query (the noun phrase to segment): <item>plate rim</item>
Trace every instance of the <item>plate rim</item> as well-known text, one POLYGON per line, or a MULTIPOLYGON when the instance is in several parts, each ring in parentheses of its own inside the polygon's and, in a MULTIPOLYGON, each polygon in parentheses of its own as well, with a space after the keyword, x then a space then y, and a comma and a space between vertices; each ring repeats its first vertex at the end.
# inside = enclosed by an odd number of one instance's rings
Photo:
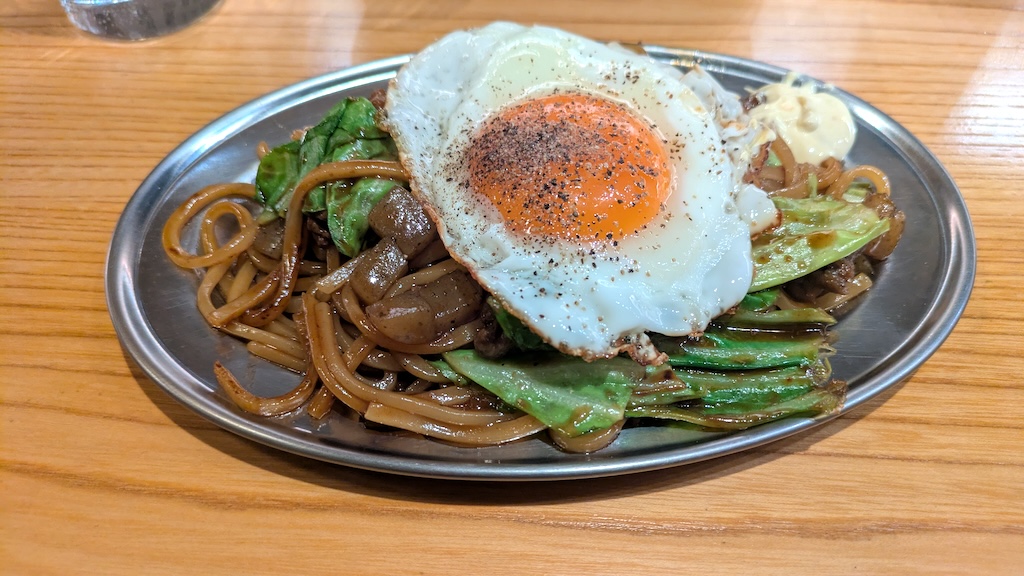
MULTIPOLYGON (((845 98, 857 117, 871 116, 899 129, 898 134, 915 157, 908 159, 902 147, 903 160, 912 166, 938 209, 938 200, 932 191, 941 186, 954 192, 945 205, 951 218, 941 219, 951 232, 943 239, 949 261, 938 294, 913 333, 917 335, 895 351, 896 361, 878 365, 850 390, 840 413, 815 417, 791 417, 713 439, 655 451, 655 456, 631 453, 612 460, 571 461, 564 463, 497 463, 485 461, 445 463, 304 442, 276 433, 273 428, 251 424, 230 410, 211 410, 195 398, 198 392, 173 383, 164 364, 169 356, 150 349, 155 336, 134 292, 134 274, 141 254, 126 254, 132 232, 149 230, 158 207, 168 192, 168 185, 197 163, 217 143, 247 127, 257 111, 264 111, 257 117, 265 117, 277 109, 345 90, 343 85, 392 77, 413 55, 405 54, 356 65, 291 84, 249 101, 220 116, 187 138, 163 158, 133 193, 115 227, 107 253, 104 279, 108 310, 120 343, 149 379, 171 397, 205 419, 237 435, 291 453, 323 461, 368 470, 412 476, 464 480, 554 480, 591 478, 641 472, 694 463, 747 450, 814 428, 847 413, 891 387, 903 382, 945 342, 963 313, 973 289, 976 272, 976 242, 965 199, 947 169, 920 140, 888 115, 856 96, 808 76, 799 77, 830 89, 845 98), (919 162, 927 162, 928 171, 917 170, 919 162)), ((713 52, 644 44, 644 48, 652 59, 686 68, 698 63, 713 74, 746 71, 762 75, 782 77, 791 71, 771 64, 713 52)))

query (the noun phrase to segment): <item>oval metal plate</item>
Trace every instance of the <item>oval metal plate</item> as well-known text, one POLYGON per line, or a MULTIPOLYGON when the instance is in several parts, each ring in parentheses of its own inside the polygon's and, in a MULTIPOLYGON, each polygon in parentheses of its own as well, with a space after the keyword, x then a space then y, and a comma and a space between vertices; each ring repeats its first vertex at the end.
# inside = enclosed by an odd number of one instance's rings
MULTIPOLYGON (((176 400, 225 429, 264 444, 320 460, 377 471, 437 478, 535 480, 597 477, 650 470, 700 461, 760 446, 825 423, 829 418, 790 418, 736 433, 700 433, 667 426, 627 429, 611 447, 591 455, 567 454, 539 438, 488 448, 464 448, 409 435, 370 431, 354 421, 333 416, 317 423, 302 412, 262 419, 239 411, 219 389, 211 370, 217 358, 261 394, 278 394, 297 383, 296 375, 250 356, 239 341, 208 328, 195 307, 196 274, 174 267, 161 248, 161 227, 176 206, 205 184, 229 181, 253 181, 258 142, 285 142, 294 128, 313 124, 342 96, 366 96, 383 87, 409 57, 401 56, 362 65, 301 82, 257 99, 212 122, 175 149, 152 172, 129 201, 112 237, 106 269, 107 305, 122 345, 151 379, 176 400)), ((966 305, 974 280, 975 244, 966 206, 951 176, 918 139, 882 112, 848 93, 830 89, 851 107, 860 131, 850 160, 879 166, 891 177, 894 198, 907 215, 906 231, 898 248, 881 271, 875 287, 837 324, 838 352, 833 361, 835 376, 850 382, 844 413, 905 379, 935 351, 950 333, 966 305)), ((781 80, 787 70, 760 63, 711 53, 646 46, 652 58, 685 68, 699 63, 733 91, 781 80)))

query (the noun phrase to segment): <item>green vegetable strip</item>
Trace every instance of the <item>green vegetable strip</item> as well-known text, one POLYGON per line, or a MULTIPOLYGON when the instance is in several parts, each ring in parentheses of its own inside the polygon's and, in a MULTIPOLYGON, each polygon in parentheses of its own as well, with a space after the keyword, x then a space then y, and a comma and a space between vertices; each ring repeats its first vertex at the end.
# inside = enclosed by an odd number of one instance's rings
POLYGON ((333 151, 328 160, 332 162, 337 162, 356 159, 372 159, 380 157, 388 153, 388 149, 384 143, 380 140, 376 140, 360 139, 337 147, 333 151))
POLYGON ((472 384, 471 381, 457 372, 443 359, 428 360, 428 362, 440 372, 442 376, 448 379, 455 384, 463 386, 467 386, 472 384))
POLYGON ((626 417, 641 417, 662 419, 686 422, 709 428, 732 430, 743 429, 785 417, 801 414, 826 414, 833 413, 841 407, 845 398, 845 382, 833 381, 827 388, 815 388, 801 395, 742 413, 714 413, 713 409, 702 406, 692 407, 685 407, 677 405, 631 407, 626 412, 626 417))
POLYGON ((820 308, 802 308, 798 309, 772 310, 780 292, 779 288, 771 288, 747 294, 731 314, 724 314, 712 320, 712 326, 742 329, 794 330, 803 329, 822 329, 836 323, 835 318, 820 308))
POLYGON ((388 134, 380 130, 376 124, 376 109, 367 98, 349 98, 340 119, 340 129, 357 139, 373 139, 386 138, 388 134))
POLYGON ((708 392, 700 399, 708 410, 735 412, 745 412, 760 409, 764 406, 797 396, 810 390, 821 383, 815 374, 818 370, 807 367, 786 367, 741 374, 713 375, 707 373, 679 376, 689 382, 698 381, 708 392))
POLYGON ((641 394, 634 392, 627 405, 627 409, 643 406, 672 404, 680 402, 698 399, 707 394, 707 390, 701 388, 695 384, 690 384, 676 389, 671 389, 660 392, 641 394))
POLYGON ((300 170, 299 151, 300 145, 299 141, 293 141, 276 148, 265 155, 261 160, 257 169, 256 182, 257 200, 266 207, 273 206, 287 191, 292 189, 300 178, 299 174, 300 170))
POLYGON ((643 367, 626 358, 616 358, 587 362, 581 359, 556 353, 535 353, 519 358, 508 357, 501 360, 485 359, 471 350, 458 350, 442 354, 444 358, 455 371, 495 394, 505 402, 535 417, 549 427, 559 430, 571 436, 608 428, 623 419, 626 405, 634 388, 646 375, 643 367))
POLYGON ((695 394, 689 398, 674 391, 651 394, 633 394, 629 407, 667 404, 698 398, 708 408, 727 408, 731 406, 742 406, 744 411, 757 409, 780 399, 788 399, 804 393, 827 382, 829 373, 826 362, 819 360, 815 366, 801 367, 788 367, 738 372, 719 372, 691 369, 676 369, 677 376, 689 386, 688 390, 695 394))
POLYGON ((843 195, 843 200, 855 203, 862 203, 872 189, 872 185, 864 183, 856 182, 847 188, 843 195))
POLYGON ((819 332, 775 332, 715 329, 711 327, 700 340, 684 339, 655 338, 654 342, 658 349, 668 354, 670 365, 677 366, 722 369, 751 369, 773 367, 806 365, 815 361, 823 349, 827 349, 824 336, 819 332))
POLYGON ((327 222, 333 240, 340 252, 350 257, 355 257, 362 250, 364 237, 369 228, 368 214, 378 202, 392 189, 399 184, 394 181, 371 178, 363 178, 350 186, 344 183, 333 183, 328 186, 326 198, 327 222))
POLYGON ((755 272, 751 292, 773 287, 802 276, 851 254, 888 230, 888 219, 880 220, 874 210, 861 204, 849 203, 824 195, 798 199, 776 197, 772 199, 783 215, 781 225, 761 235, 755 242, 753 249, 755 272))
POLYGON ((832 325, 836 323, 836 319, 825 311, 817 308, 800 308, 796 309, 776 310, 764 312, 756 312, 739 309, 733 314, 728 314, 717 317, 711 322, 715 325, 723 327, 736 328, 792 329, 798 327, 823 327, 832 325))
POLYGON ((769 310, 774 304, 778 297, 780 289, 774 288, 746 294, 738 306, 741 310, 756 312, 761 312, 769 310))

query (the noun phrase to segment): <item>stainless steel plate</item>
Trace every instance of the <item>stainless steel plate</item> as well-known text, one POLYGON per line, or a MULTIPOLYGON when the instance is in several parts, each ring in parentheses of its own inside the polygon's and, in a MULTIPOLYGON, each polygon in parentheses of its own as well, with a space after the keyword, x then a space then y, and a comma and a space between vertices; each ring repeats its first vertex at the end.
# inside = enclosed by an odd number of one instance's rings
MULTIPOLYGON (((195 307, 196 274, 176 268, 163 254, 161 227, 175 207, 204 184, 228 181, 253 181, 256 165, 255 147, 259 141, 285 142, 294 128, 314 124, 341 96, 367 95, 386 84, 408 57, 403 56, 366 64, 299 83, 246 104, 203 128, 165 158, 135 192, 114 232, 107 263, 106 281, 108 305, 115 328, 126 350, 161 388, 181 403, 223 428, 261 443, 317 459, 367 469, 410 475, 447 478, 540 480, 604 476, 649 470, 699 461, 755 447, 825 423, 829 418, 794 418, 731 434, 698 433, 670 427, 630 428, 610 447, 592 455, 567 454, 538 439, 489 448, 463 448, 416 437, 365 430, 360 424, 337 417, 319 423, 300 413, 265 419, 239 411, 218 388, 211 370, 217 358, 263 394, 278 394, 296 384, 296 375, 249 356, 240 342, 208 328, 195 307)), ((835 376, 850 382, 846 412, 906 378, 935 351, 951 331, 966 305, 974 279, 975 243, 965 203, 948 173, 920 141, 889 117, 854 96, 835 90, 854 112, 860 131, 851 160, 880 166, 892 179, 893 195, 907 215, 906 232, 898 248, 882 270, 876 286, 837 326, 839 352, 833 362, 835 376)), ((686 68, 698 62, 734 91, 782 79, 785 69, 722 55, 647 46, 651 57, 686 68)))

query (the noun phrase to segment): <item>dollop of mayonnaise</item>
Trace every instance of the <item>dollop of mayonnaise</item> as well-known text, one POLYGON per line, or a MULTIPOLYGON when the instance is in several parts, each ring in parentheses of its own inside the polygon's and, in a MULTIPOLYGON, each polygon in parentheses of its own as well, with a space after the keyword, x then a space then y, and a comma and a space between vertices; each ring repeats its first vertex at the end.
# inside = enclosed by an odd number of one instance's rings
POLYGON ((830 94, 819 92, 811 85, 794 86, 795 76, 789 75, 780 83, 767 85, 755 91, 763 96, 763 102, 749 111, 750 117, 768 127, 790 147, 797 162, 805 162, 817 165, 829 157, 844 158, 852 148, 856 134, 856 127, 849 109, 841 100, 830 94))

